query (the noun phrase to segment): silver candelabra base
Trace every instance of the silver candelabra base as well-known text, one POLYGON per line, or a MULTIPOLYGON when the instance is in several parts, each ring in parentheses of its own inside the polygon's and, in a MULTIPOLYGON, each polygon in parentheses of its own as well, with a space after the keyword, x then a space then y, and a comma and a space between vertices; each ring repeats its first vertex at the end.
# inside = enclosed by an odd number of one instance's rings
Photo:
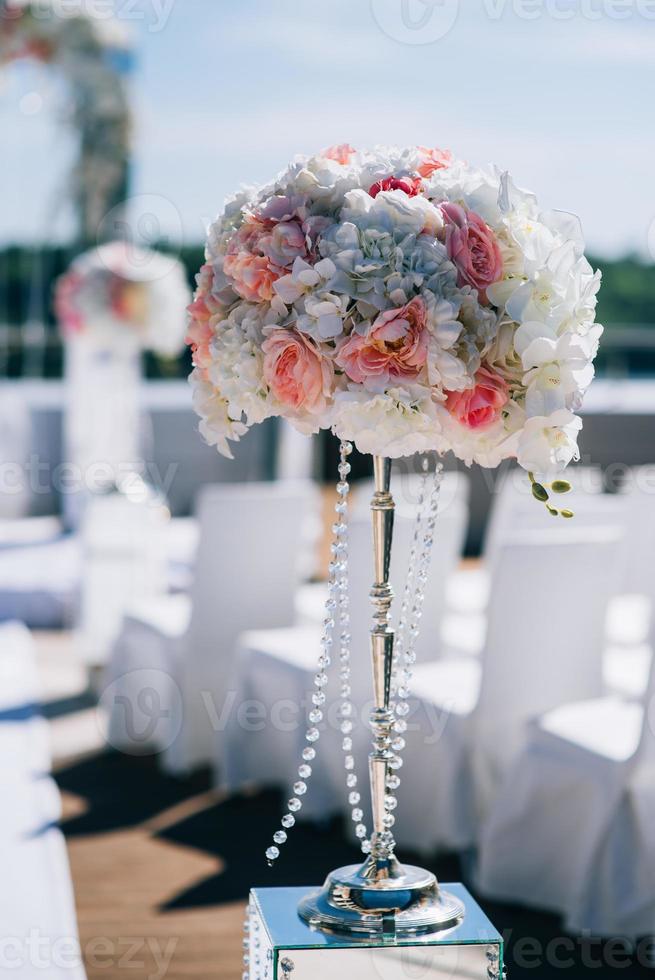
POLYGON ((403 866, 392 856, 383 871, 370 856, 363 865, 346 866, 330 873, 322 889, 303 898, 299 906, 299 915, 310 927, 334 932, 373 937, 401 938, 451 929, 462 922, 465 912, 464 902, 441 889, 434 874, 413 866, 403 866))

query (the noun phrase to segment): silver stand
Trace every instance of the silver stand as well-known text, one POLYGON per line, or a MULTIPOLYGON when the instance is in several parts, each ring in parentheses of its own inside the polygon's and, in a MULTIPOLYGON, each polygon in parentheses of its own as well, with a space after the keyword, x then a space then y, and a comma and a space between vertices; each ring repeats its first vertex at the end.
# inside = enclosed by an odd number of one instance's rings
POLYGON ((384 826, 385 802, 395 715, 389 705, 395 631, 390 626, 390 608, 394 593, 388 581, 393 532, 394 502, 390 490, 391 459, 375 456, 374 461, 375 491, 371 503, 373 527, 375 580, 370 594, 374 609, 371 645, 375 706, 370 719, 373 736, 373 749, 369 757, 373 828, 370 853, 363 865, 346 866, 330 873, 322 889, 303 898, 298 907, 300 917, 312 928, 362 936, 402 937, 451 929, 461 923, 465 913, 465 904, 458 896, 442 891, 433 873, 411 866, 402 866, 394 855, 395 843, 392 832, 384 826))

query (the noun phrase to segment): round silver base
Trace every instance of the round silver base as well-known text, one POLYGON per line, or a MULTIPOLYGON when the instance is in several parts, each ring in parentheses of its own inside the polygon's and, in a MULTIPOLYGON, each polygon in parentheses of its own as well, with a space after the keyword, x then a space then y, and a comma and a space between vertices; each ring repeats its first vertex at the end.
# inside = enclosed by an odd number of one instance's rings
POLYGON ((364 865, 345 866, 330 873, 322 889, 303 898, 298 909, 300 917, 311 927, 325 931, 364 936, 390 936, 417 935, 447 930, 455 927, 464 919, 465 905, 457 898, 441 890, 433 873, 411 866, 401 866, 394 858, 385 867, 382 874, 370 857, 364 865))

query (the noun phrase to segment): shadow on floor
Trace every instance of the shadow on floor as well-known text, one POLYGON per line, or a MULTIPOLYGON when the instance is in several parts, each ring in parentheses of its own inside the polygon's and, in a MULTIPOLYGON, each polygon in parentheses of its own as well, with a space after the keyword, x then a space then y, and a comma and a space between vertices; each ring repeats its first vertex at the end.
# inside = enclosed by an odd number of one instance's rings
MULTIPOLYGON (((251 886, 314 885, 321 882, 329 869, 360 860, 360 853, 346 838, 341 822, 336 819, 320 827, 298 823, 274 869, 268 868, 263 854, 280 819, 282 798, 277 792, 269 791, 248 795, 235 795, 222 802, 210 804, 153 835, 161 839, 216 855, 224 862, 224 870, 183 891, 160 908, 163 915, 172 910, 197 908, 244 900, 251 886)), ((596 980, 614 980, 618 977, 655 979, 655 971, 646 965, 650 946, 644 941, 627 952, 619 940, 565 935, 558 916, 482 899, 483 908, 507 942, 508 980, 563 980, 588 975, 596 980)), ((60 789, 82 796, 88 803, 87 812, 63 823, 65 836, 100 833, 137 825, 208 791, 210 784, 207 772, 180 781, 161 775, 154 759, 128 757, 109 752, 54 773, 60 789)), ((403 850, 401 857, 408 863, 418 863, 433 870, 442 882, 461 880, 465 876, 457 855, 439 855, 427 862, 403 850)))

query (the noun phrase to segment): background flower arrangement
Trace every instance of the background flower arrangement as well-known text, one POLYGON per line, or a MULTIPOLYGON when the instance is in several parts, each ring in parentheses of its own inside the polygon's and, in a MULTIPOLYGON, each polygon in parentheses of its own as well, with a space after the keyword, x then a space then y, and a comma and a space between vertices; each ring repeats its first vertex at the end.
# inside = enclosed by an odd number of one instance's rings
POLYGON ((593 375, 593 362, 602 328, 593 322, 600 277, 585 260, 578 219, 562 212, 540 212, 534 195, 516 187, 508 173, 476 169, 437 148, 381 149, 363 153, 341 144, 310 158, 299 158, 271 184, 235 196, 210 230, 187 336, 194 353, 193 387, 203 435, 223 453, 252 425, 271 415, 282 415, 304 433, 330 428, 365 452, 395 457, 432 450, 491 467, 512 456, 527 470, 545 474, 562 470, 576 456, 580 419, 574 414, 593 375))
POLYGON ((127 344, 165 356, 175 355, 184 344, 185 310, 191 298, 183 266, 177 260, 158 252, 135 247, 124 242, 113 242, 91 250, 78 257, 57 284, 55 298, 56 310, 64 336, 87 334, 95 343, 112 345, 127 344))

